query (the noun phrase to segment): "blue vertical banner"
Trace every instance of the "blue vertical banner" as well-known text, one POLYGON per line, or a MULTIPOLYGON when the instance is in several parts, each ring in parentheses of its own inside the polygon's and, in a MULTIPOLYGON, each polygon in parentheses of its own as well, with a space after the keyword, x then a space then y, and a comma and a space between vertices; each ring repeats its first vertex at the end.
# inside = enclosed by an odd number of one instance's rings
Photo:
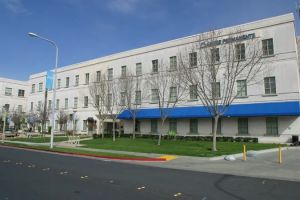
POLYGON ((46 81, 46 89, 51 90, 53 89, 53 82, 54 76, 54 72, 49 70, 48 72, 47 70, 46 81))

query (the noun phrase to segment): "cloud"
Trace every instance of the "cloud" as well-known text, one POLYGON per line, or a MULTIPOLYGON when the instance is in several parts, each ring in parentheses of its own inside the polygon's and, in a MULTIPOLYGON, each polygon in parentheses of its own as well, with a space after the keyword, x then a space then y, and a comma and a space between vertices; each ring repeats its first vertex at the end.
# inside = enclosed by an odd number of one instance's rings
POLYGON ((113 0, 109 1, 108 5, 110 9, 116 11, 127 14, 133 12, 136 8, 138 4, 141 0, 113 0))
POLYGON ((29 12, 25 7, 22 2, 22 0, 0 0, 0 4, 1 3, 4 5, 7 10, 14 14, 28 14, 29 12))

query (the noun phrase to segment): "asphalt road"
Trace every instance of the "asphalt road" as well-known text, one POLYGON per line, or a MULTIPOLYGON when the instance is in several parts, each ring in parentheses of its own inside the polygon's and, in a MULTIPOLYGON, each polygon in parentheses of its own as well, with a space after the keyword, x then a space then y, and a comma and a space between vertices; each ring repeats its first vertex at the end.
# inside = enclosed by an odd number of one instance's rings
POLYGON ((119 199, 126 200, 190 199, 197 200, 226 200, 261 199, 265 200, 286 199, 300 199, 300 182, 294 182, 264 179, 233 176, 228 175, 205 173, 149 167, 111 161, 72 157, 38 152, 6 148, 0 146, 0 200, 47 200, 88 199, 115 200, 119 199))

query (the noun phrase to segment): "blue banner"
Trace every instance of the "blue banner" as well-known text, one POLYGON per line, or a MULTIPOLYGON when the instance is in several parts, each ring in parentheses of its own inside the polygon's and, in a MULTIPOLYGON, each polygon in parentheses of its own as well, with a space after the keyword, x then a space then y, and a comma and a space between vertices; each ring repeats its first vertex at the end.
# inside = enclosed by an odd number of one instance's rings
POLYGON ((46 89, 51 90, 53 89, 53 85, 54 73, 53 71, 47 71, 46 80, 46 89))

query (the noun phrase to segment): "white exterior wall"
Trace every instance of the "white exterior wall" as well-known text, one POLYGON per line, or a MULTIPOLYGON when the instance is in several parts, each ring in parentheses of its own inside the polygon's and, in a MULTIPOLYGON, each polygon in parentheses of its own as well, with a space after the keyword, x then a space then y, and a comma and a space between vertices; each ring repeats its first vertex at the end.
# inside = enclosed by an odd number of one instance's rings
MULTIPOLYGON (((84 96, 89 96, 88 86, 85 83, 85 74, 90 73, 90 81, 93 81, 97 70, 107 74, 107 69, 113 68, 113 72, 114 78, 118 78, 121 74, 121 66, 127 65, 127 71, 135 72, 136 63, 142 63, 142 74, 151 73, 152 65, 152 60, 158 59, 168 63, 169 57, 178 55, 181 52, 188 53, 192 47, 192 43, 199 37, 195 36, 186 37, 124 52, 59 68, 57 78, 61 80, 61 89, 57 89, 57 99, 60 99, 60 108, 64 108, 64 99, 68 97, 69 107, 66 112, 72 114, 75 110, 79 121, 77 125, 77 130, 82 130, 82 121, 90 117, 96 118, 96 112, 90 104, 88 108, 83 108, 83 102, 84 96), (78 97, 78 109, 73 109, 74 97, 78 97), (64 88, 66 77, 70 77, 70 84, 69 88, 64 88), (75 87, 75 76, 80 75, 79 82, 79 86, 75 87)), ((248 34, 255 33, 255 36, 261 40, 271 38, 273 38, 274 50, 274 56, 266 58, 264 58, 265 66, 265 70, 257 76, 262 80, 265 76, 276 76, 276 87, 277 95, 269 96, 264 96, 264 85, 262 81, 258 84, 247 87, 248 98, 242 98, 238 99, 233 103, 247 103, 293 101, 299 101, 299 72, 296 41, 294 23, 294 18, 292 14, 288 14, 281 16, 262 20, 245 24, 239 26, 222 29, 223 37, 228 37, 226 34, 238 29, 244 34, 248 34)), ((288 134, 299 134, 299 117, 279 117, 279 132, 281 135, 288 134)), ((253 117, 249 119, 249 135, 264 136, 266 131, 265 117, 253 117)), ((237 118, 227 118, 222 120, 222 129, 223 135, 230 136, 237 135, 237 118)), ((212 132, 211 119, 198 119, 199 135, 211 135, 212 132)), ((177 127, 179 136, 189 134, 189 119, 178 119, 177 127)), ((28 96, 27 104, 28 112, 32 101, 36 106, 39 101, 44 101, 44 92, 37 92, 28 96)), ((32 84, 36 84, 36 92, 39 82, 45 82, 45 72, 31 75, 28 85, 30 92, 32 84)), ((141 93, 145 98, 142 103, 142 108, 150 108, 157 107, 157 104, 150 104, 150 90, 146 90, 141 93)), ((141 132, 144 134, 150 134, 150 120, 141 120, 141 132)), ((190 101, 187 99, 176 106, 190 106, 201 105, 201 101, 190 101)), ((131 121, 124 121, 124 133, 132 133, 131 121)), ((165 123, 163 132, 167 132, 169 124, 168 119, 165 123)), ((51 90, 48 95, 48 99, 53 99, 51 90)), ((161 131, 160 121, 158 119, 158 129, 161 131)))

